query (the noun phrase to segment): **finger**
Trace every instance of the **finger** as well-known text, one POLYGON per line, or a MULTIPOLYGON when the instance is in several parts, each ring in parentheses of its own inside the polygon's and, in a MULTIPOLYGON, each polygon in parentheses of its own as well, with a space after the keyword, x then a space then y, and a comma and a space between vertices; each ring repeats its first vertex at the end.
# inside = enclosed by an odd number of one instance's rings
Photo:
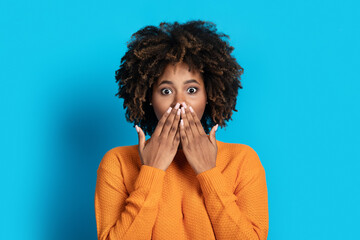
POLYGON ((218 126, 218 124, 216 124, 211 130, 209 136, 209 138, 212 144, 216 144, 216 133, 218 126))
POLYGON ((161 133, 165 122, 170 114, 172 110, 172 107, 169 107, 169 108, 163 115, 159 121, 154 131, 153 135, 155 136, 159 136, 161 133))
POLYGON ((183 146, 183 147, 188 145, 188 138, 185 132, 183 120, 182 118, 180 121, 180 139, 183 146))
POLYGON ((202 125, 197 115, 191 106, 189 106, 190 113, 189 115, 191 116, 193 123, 194 121, 195 126, 200 134, 201 135, 206 135, 206 134, 202 125))
POLYGON ((173 123, 170 130, 169 131, 168 135, 170 140, 173 141, 176 134, 177 134, 179 126, 180 118, 180 111, 182 111, 178 108, 175 116, 174 117, 173 123))
MULTIPOLYGON (((181 104, 177 103, 166 120, 163 127, 161 134, 164 136, 168 137, 170 132, 175 130, 172 130, 174 123, 175 118, 177 117, 177 113, 180 105, 181 104)), ((177 127, 176 128, 174 133, 173 131, 173 135, 175 135, 177 127)), ((178 121, 177 124, 178 126, 178 121)))
POLYGON ((141 128, 136 125, 135 126, 135 127, 138 133, 139 151, 140 152, 142 153, 143 150, 145 145, 145 135, 141 128))
POLYGON ((187 116, 189 113, 186 112, 189 110, 186 110, 187 108, 182 107, 182 111, 181 115, 183 122, 184 129, 187 137, 190 142, 192 138, 193 140, 194 135, 192 131, 191 126, 190 127, 189 122, 187 116))
POLYGON ((178 147, 180 142, 180 128, 178 127, 175 135, 174 140, 173 142, 174 146, 178 147))

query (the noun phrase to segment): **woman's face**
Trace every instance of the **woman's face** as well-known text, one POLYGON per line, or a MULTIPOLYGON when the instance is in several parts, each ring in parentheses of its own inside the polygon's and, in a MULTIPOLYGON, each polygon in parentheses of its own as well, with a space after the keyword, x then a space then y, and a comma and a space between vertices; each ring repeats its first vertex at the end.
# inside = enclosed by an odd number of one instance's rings
POLYGON ((205 109, 207 98, 204 82, 199 71, 189 71, 188 65, 184 63, 177 63, 175 66, 170 64, 165 67, 164 73, 160 76, 155 84, 154 83, 152 94, 152 100, 151 100, 154 111, 158 119, 158 121, 170 106, 173 107, 178 103, 182 104, 184 102, 192 107, 201 121, 205 109))

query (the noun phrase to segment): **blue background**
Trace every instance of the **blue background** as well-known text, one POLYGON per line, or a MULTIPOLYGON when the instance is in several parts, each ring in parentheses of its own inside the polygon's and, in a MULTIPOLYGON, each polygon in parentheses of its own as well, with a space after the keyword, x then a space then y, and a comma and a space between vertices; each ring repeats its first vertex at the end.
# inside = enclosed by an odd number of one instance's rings
POLYGON ((210 20, 217 24, 218 30, 229 35, 231 44, 235 47, 234 55, 245 70, 242 80, 244 89, 239 90, 237 110, 227 128, 218 130, 217 140, 247 144, 257 152, 266 171, 269 199, 270 226, 268 239, 354 239, 358 236, 360 191, 359 114, 359 79, 360 33, 359 3, 355 0, 337 1, 288 1, 282 0, 264 1, 81 1, 20 0, 0 2, 1 175, 1 239, 96 239, 96 227, 94 209, 94 194, 97 168, 105 152, 116 146, 137 144, 137 134, 131 123, 126 122, 121 100, 114 96, 117 89, 114 76, 132 33, 147 25, 157 25, 162 21, 210 20))

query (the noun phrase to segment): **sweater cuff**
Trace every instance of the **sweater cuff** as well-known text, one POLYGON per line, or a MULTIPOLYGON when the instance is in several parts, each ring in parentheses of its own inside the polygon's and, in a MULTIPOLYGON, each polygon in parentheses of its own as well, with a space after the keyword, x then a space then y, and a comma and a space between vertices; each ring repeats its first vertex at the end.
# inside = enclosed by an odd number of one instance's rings
POLYGON ((155 192, 161 192, 163 184, 165 173, 166 172, 160 169, 145 165, 141 165, 140 171, 134 186, 136 190, 137 189, 142 188, 148 189, 155 192))
POLYGON ((196 176, 200 184, 203 193, 205 194, 209 194, 211 193, 224 191, 228 186, 225 178, 217 167, 212 168, 212 169, 205 171, 201 173, 196 176))

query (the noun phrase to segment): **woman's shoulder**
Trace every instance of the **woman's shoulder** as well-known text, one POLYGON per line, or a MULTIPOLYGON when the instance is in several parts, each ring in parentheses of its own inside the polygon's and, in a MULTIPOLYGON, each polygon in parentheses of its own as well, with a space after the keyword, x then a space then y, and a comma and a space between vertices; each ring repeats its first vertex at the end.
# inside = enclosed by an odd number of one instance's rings
POLYGON ((110 154, 120 156, 124 154, 129 155, 133 154, 137 154, 138 152, 138 145, 129 145, 127 146, 119 146, 112 148, 106 152, 106 154, 110 154))
POLYGON ((138 151, 138 145, 131 145, 127 146, 120 146, 112 148, 105 153, 100 163, 99 168, 101 167, 106 168, 111 168, 115 167, 117 168, 121 166, 123 162, 132 162, 137 163, 139 158, 138 151))
POLYGON ((261 160, 260 162, 259 156, 255 150, 250 146, 245 144, 237 143, 228 143, 220 141, 217 140, 218 152, 218 157, 225 160, 226 159, 237 162, 241 165, 245 165, 252 168, 257 167, 262 167, 261 160))
POLYGON ((238 153, 247 154, 255 154, 257 155, 256 151, 251 147, 249 145, 238 143, 229 143, 217 140, 216 140, 218 148, 218 151, 229 152, 234 152, 234 154, 240 154, 238 153))

